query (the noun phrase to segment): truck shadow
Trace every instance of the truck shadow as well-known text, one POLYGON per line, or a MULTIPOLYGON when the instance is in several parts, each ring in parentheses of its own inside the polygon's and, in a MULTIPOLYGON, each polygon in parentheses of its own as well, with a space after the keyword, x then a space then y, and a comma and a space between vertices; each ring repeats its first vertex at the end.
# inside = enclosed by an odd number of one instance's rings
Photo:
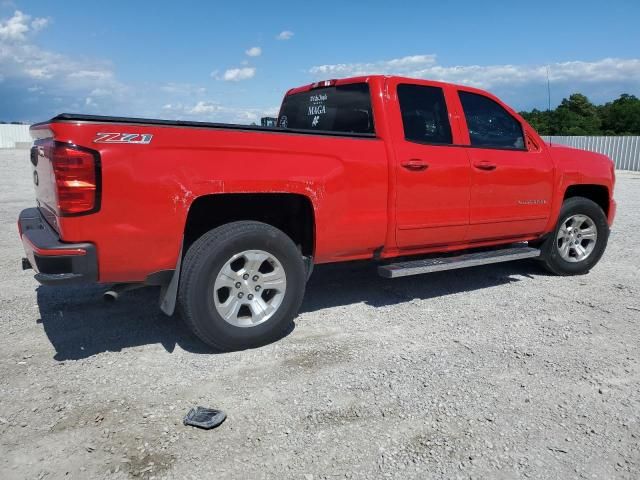
MULTIPOLYGON (((216 353, 192 335, 177 314, 170 318, 161 313, 158 306, 158 288, 147 288, 128 292, 113 303, 104 303, 102 296, 106 286, 92 286, 55 288, 44 286, 37 287, 37 301, 44 330, 56 351, 54 358, 59 361, 83 359, 105 352, 112 352, 152 344, 160 344, 170 354, 177 345, 189 352, 207 354, 216 353)), ((301 312, 312 312, 343 305, 362 303, 373 306, 386 306, 403 303, 415 299, 427 299, 520 281, 518 277, 542 274, 541 269, 532 262, 525 261, 479 267, 463 270, 434 273, 429 275, 388 280, 376 276, 375 266, 368 262, 318 266, 308 284, 301 312)))
POLYGON ((530 278, 534 275, 547 275, 535 261, 519 261, 482 266, 393 279, 385 279, 377 276, 377 266, 369 262, 358 262, 322 265, 316 268, 307 286, 306 293, 301 312, 311 312, 334 306, 362 303, 376 307, 398 304, 417 299, 426 300, 432 298, 482 289, 520 281, 520 277, 526 276, 530 278))
POLYGON ((177 344, 185 350, 197 353, 212 353, 210 348, 193 336, 181 321, 178 315, 169 318, 161 312, 158 305, 159 289, 152 287, 126 292, 115 302, 105 302, 101 296, 107 289, 105 285, 57 287, 39 286, 37 290, 37 301, 40 313, 40 320, 49 339, 56 351, 53 359, 61 361, 82 359, 104 352, 119 351, 134 347, 151 344, 161 344, 167 352, 173 352, 177 344))

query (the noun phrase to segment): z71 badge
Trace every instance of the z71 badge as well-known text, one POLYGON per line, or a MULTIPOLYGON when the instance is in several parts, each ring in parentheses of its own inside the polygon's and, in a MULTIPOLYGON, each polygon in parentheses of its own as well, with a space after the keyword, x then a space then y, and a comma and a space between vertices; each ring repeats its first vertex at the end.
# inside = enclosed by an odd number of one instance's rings
POLYGON ((153 137, 153 134, 126 133, 97 133, 93 143, 114 143, 137 144, 150 144, 153 137))

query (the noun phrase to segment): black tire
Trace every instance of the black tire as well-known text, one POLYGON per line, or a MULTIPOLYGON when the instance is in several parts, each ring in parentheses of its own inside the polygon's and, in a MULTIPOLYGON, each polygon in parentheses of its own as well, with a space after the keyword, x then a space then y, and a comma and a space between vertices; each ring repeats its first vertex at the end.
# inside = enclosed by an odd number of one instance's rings
POLYGON ((561 209, 556 227, 541 245, 541 255, 540 259, 547 270, 554 274, 564 276, 587 274, 595 266, 602 256, 607 245, 609 234, 609 228, 606 215, 600 206, 594 202, 584 197, 571 197, 564 201, 561 209), (592 251, 584 260, 572 262, 563 259, 558 248, 558 233, 564 222, 574 215, 585 215, 593 221, 597 230, 597 238, 592 251))
POLYGON ((227 224, 209 231, 193 243, 189 248, 183 260, 179 287, 178 300, 182 318, 197 337, 210 346, 219 351, 229 351, 258 347, 272 342, 284 336, 290 329, 294 318, 298 311, 304 295, 306 275, 303 259, 295 244, 285 233, 270 225, 253 221, 240 221, 227 224), (229 323, 218 313, 214 303, 214 282, 219 272, 234 255, 247 250, 261 250, 274 256, 280 263, 286 275, 286 287, 281 304, 272 316, 262 323, 249 327, 236 326, 229 323))

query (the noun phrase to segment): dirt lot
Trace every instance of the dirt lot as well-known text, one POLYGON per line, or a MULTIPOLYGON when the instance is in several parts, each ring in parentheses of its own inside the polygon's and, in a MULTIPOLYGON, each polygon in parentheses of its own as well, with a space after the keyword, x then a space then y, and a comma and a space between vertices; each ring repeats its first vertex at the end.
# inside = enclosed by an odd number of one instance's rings
POLYGON ((598 478, 640 478, 640 234, 640 175, 620 172, 617 190, 620 211, 604 259, 588 276, 564 279, 544 274, 534 262, 521 262, 393 280, 380 279, 368 265, 331 266, 315 270, 294 330, 285 339, 264 348, 229 354, 212 354, 187 332, 178 318, 167 318, 158 311, 156 289, 132 291, 115 304, 103 304, 101 287, 56 289, 40 286, 18 266, 21 253, 14 222, 20 209, 34 204, 27 151, 0 151, 0 478, 177 478, 293 478, 302 479, 365 478, 598 478), (181 425, 188 407, 198 404, 226 409, 229 418, 219 429, 206 432, 181 425))

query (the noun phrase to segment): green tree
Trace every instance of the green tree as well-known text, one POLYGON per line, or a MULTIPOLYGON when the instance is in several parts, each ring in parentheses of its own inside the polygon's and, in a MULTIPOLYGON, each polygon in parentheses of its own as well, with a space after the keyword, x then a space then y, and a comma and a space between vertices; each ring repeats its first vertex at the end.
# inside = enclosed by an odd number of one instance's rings
POLYGON ((560 135, 597 135, 601 134, 601 121, 597 107, 591 103, 585 95, 578 93, 573 93, 568 99, 564 98, 553 114, 554 130, 560 135))
POLYGON ((555 126, 554 118, 554 111, 541 111, 535 108, 530 112, 520 112, 521 116, 541 135, 554 135, 556 134, 554 126, 555 126))
POLYGON ((626 94, 622 94, 619 98, 600 107, 599 111, 602 122, 602 129, 606 134, 621 135, 640 135, 640 99, 632 95, 626 94))

